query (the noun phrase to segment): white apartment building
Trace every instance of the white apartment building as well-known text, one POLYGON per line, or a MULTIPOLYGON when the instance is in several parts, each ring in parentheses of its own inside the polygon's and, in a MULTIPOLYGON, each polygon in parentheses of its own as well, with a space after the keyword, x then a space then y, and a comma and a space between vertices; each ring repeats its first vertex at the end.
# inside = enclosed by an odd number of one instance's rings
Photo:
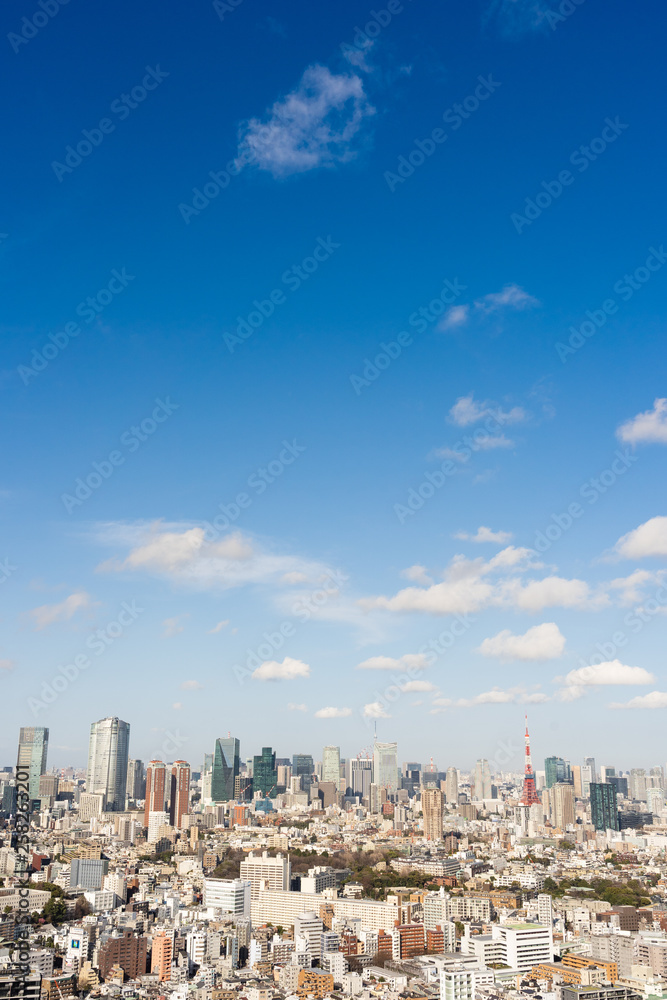
POLYGON ((513 969, 527 971, 536 965, 543 963, 550 963, 553 959, 553 943, 552 928, 537 924, 518 923, 494 925, 492 934, 503 946, 504 954, 502 961, 513 969))
POLYGON ((271 858, 266 850, 260 855, 250 853, 240 866, 240 878, 245 881, 249 881, 251 886, 251 898, 255 901, 264 890, 288 891, 290 887, 291 866, 288 860, 280 853, 271 858))
POLYGON ((298 915, 294 922, 294 934, 297 947, 297 951, 306 951, 311 962, 320 960, 322 951, 321 944, 323 928, 323 922, 315 911, 307 911, 298 915), (304 939, 305 947, 300 947, 300 939, 304 939))
POLYGON ((335 897, 334 890, 329 890, 322 894, 314 894, 299 892, 268 890, 258 893, 258 897, 251 899, 251 916, 253 925, 258 927, 268 922, 286 927, 293 926, 298 915, 306 910, 314 910, 317 914, 322 903, 331 903, 335 916, 349 920, 359 919, 363 927, 373 930, 391 931, 400 917, 399 907, 394 903, 386 903, 366 900, 335 897))
POLYGON ((459 966, 447 969, 443 969, 440 973, 440 1000, 475 1000, 475 973, 469 969, 459 966))
POLYGON ((251 908, 251 884, 249 880, 239 879, 225 879, 210 877, 204 879, 203 905, 211 910, 230 914, 235 917, 249 917, 251 908))
POLYGON ((341 984, 348 969, 348 964, 344 955, 338 951, 331 952, 323 952, 321 962, 321 966, 324 971, 333 974, 334 984, 341 984))

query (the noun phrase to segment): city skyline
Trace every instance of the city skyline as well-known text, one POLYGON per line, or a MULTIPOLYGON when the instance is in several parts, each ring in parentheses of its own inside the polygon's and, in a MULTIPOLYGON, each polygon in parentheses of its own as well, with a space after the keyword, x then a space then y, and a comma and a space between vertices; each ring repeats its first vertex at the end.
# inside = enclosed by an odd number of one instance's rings
MULTIPOLYGON (((401 752, 401 743, 376 741, 357 753, 346 754, 342 746, 329 743, 309 754, 291 752, 283 755, 272 745, 257 749, 258 754, 242 752, 244 741, 238 736, 217 737, 212 748, 204 746, 192 753, 181 751, 190 741, 183 741, 177 733, 169 734, 171 755, 165 751, 159 756, 153 756, 146 760, 138 756, 130 758, 129 732, 130 724, 109 717, 100 722, 111 723, 116 722, 127 727, 128 739, 121 752, 127 756, 126 782, 134 765, 144 763, 148 776, 148 786, 150 790, 150 768, 156 763, 162 775, 159 795, 169 798, 170 773, 163 768, 187 761, 195 772, 210 767, 209 778, 213 791, 216 766, 219 773, 216 800, 221 802, 238 798, 233 789, 234 782, 246 762, 261 758, 264 750, 271 750, 276 770, 280 760, 289 759, 291 767, 302 761, 293 773, 301 776, 311 773, 305 765, 307 759, 311 765, 318 763, 324 772, 327 760, 335 754, 340 763, 354 761, 359 768, 378 766, 385 778, 395 761, 399 772, 415 758, 401 752), (225 751, 231 754, 231 767, 227 762, 225 751)), ((667 774, 667 753, 663 762, 656 759, 642 763, 618 760, 619 754, 614 757, 614 763, 602 763, 602 756, 563 757, 532 755, 527 758, 525 746, 517 741, 514 733, 514 742, 499 741, 497 757, 476 756, 464 765, 451 759, 456 750, 438 759, 431 754, 423 756, 419 763, 422 774, 434 770, 441 775, 453 770, 470 775, 473 784, 480 766, 485 769, 482 784, 488 781, 488 775, 505 773, 526 776, 526 759, 534 758, 539 763, 530 762, 532 776, 542 774, 547 789, 557 782, 573 782, 572 769, 578 768, 585 784, 592 780, 604 780, 622 770, 629 776, 641 770, 649 776, 658 769, 667 774)), ((56 764, 49 759, 48 772, 71 767, 89 772, 92 757, 93 731, 100 723, 90 723, 91 743, 87 751, 86 766, 62 759, 56 764)), ((47 729, 46 746, 42 759, 46 760, 49 736, 47 729)), ((105 773, 109 761, 104 753, 105 773)), ((27 761, 29 754, 24 751, 23 760, 27 761)), ((22 743, 19 735, 19 760, 22 743)), ((19 733, 30 732, 23 726, 19 733)), ((526 748, 528 744, 528 735, 526 731, 526 748)), ((106 747, 107 736, 105 732, 104 741, 106 747)))
MULTIPOLYGON (((280 12, 258 0, 221 19, 214 6, 141 8, 120 0, 114 25, 98 9, 66 10, 8 50, 1 72, 22 106, 7 122, 6 145, 22 152, 2 164, 8 205, 0 227, 3 285, 3 427, 0 672, 3 699, 23 725, 51 728, 56 755, 86 754, 78 719, 142 717, 135 753, 149 761, 174 731, 208 746, 239 716, 255 750, 295 730, 303 749, 336 741, 352 752, 368 745, 374 729, 421 756, 454 748, 469 762, 515 739, 517 713, 530 710, 539 754, 615 755, 640 763, 661 759, 667 688, 663 649, 667 602, 667 512, 663 509, 667 408, 664 366, 665 244, 659 221, 665 196, 655 122, 662 120, 659 31, 664 9, 652 0, 631 20, 621 0, 581 5, 556 25, 533 15, 547 0, 486 0, 428 8, 404 1, 377 22, 351 0, 313 11, 301 0, 280 12), (97 59, 81 68, 81 52, 93 49, 97 59)), ((15 747, 2 732, 0 754, 10 760, 15 747)), ((8 9, 6 38, 21 29, 8 9)))

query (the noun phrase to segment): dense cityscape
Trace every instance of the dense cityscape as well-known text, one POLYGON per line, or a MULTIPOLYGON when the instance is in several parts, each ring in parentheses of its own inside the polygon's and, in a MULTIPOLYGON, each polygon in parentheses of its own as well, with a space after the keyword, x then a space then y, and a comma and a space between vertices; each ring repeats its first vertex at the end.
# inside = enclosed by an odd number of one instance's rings
POLYGON ((143 762, 130 757, 130 724, 112 716, 91 724, 87 770, 48 768, 49 728, 21 727, 16 765, 1 770, 2 798, 0 996, 60 999, 72 996, 189 1000, 274 1000, 344 996, 373 1000, 516 1000, 631 1000, 667 997, 667 814, 663 765, 626 771, 587 758, 579 765, 557 755, 545 759, 543 769, 533 767, 526 721, 524 773, 511 773, 482 758, 468 772, 415 761, 399 762, 397 742, 375 742, 357 756, 343 759, 338 745, 323 746, 319 760, 305 752, 281 759, 270 746, 243 760, 237 736, 220 737, 199 766, 184 760, 143 762))

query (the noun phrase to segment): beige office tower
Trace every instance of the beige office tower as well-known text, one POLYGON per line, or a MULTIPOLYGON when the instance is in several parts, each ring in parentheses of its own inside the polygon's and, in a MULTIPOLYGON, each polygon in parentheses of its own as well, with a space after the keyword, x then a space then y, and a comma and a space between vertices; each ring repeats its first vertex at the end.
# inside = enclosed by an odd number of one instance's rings
POLYGON ((578 765, 574 765, 571 769, 572 773, 574 789, 574 794, 576 798, 583 798, 582 769, 582 767, 578 765))
POLYGON ((551 821, 553 826, 563 831, 569 826, 575 824, 575 804, 574 785, 567 783, 557 783, 550 788, 551 810, 551 821))
POLYGON ((476 762, 474 773, 474 798, 477 800, 486 800, 492 798, 492 785, 489 761, 485 759, 481 759, 476 762))
POLYGON ((323 748, 322 763, 322 782, 333 782, 338 789, 340 782, 340 748, 337 746, 329 745, 323 748))
POLYGON ((443 815, 444 797, 442 791, 436 788, 428 788, 423 790, 421 795, 424 830, 424 837, 428 840, 441 840, 443 836, 443 815))
POLYGON ((448 804, 458 804, 458 773, 456 767, 449 767, 446 774, 445 790, 446 800, 448 804))

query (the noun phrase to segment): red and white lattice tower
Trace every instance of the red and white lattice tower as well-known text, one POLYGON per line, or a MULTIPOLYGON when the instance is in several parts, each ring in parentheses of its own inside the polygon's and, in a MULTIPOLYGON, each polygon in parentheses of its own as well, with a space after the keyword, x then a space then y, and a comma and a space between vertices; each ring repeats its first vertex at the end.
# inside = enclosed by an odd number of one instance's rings
POLYGON ((526 715, 525 750, 525 769, 522 796, 520 800, 520 805, 529 806, 540 802, 536 787, 534 773, 532 767, 529 738, 528 725, 526 715))

